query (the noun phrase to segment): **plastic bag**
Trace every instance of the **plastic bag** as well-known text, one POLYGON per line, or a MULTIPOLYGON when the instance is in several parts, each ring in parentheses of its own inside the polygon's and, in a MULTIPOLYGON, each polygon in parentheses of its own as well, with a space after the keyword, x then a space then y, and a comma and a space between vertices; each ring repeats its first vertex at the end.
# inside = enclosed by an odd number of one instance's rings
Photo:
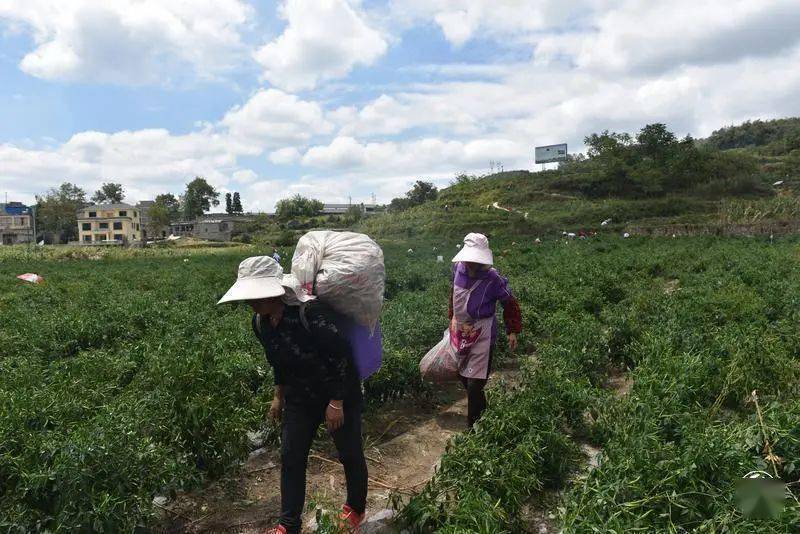
POLYGON ((385 280, 385 271, 383 253, 380 247, 366 235, 352 232, 312 231, 300 238, 293 256, 291 271, 305 290, 313 294, 339 312, 353 319, 359 324, 369 327, 372 332, 378 320, 383 303, 385 280))
POLYGON ((373 331, 367 326, 356 323, 353 319, 340 314, 337 323, 343 330, 351 345, 353 360, 359 374, 359 379, 364 380, 379 370, 382 363, 382 334, 379 322, 373 331))
POLYGON ((419 366, 420 372, 424 380, 429 380, 438 383, 453 382, 459 380, 459 358, 450 341, 450 329, 444 331, 443 339, 432 348, 421 360, 419 366))
POLYGON ((38 284, 42 283, 44 280, 44 278, 37 274, 31 273, 26 273, 17 276, 18 279, 31 283, 38 284))

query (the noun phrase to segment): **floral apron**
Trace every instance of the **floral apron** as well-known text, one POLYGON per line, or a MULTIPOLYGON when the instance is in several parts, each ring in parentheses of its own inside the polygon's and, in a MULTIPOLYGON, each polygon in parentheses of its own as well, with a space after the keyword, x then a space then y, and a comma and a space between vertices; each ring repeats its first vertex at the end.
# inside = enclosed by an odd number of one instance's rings
POLYGON ((485 279, 474 283, 470 289, 461 288, 454 285, 453 290, 453 319, 450 326, 450 342, 459 357, 459 373, 462 377, 471 378, 487 379, 489 370, 491 343, 491 336, 494 317, 474 319, 468 313, 468 302, 473 292, 480 289, 485 293, 487 283, 485 279))

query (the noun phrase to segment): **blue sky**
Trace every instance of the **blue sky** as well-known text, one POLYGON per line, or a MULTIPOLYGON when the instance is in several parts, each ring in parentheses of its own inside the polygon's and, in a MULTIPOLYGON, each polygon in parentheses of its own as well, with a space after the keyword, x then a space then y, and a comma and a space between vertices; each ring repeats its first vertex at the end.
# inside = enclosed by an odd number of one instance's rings
POLYGON ((192 176, 203 175, 223 192, 240 190, 246 209, 271 210, 276 200, 297 193, 329 201, 389 200, 423 177, 444 186, 459 172, 486 173, 491 161, 502 161, 505 169, 533 168, 532 146, 567 141, 572 150, 581 150, 583 136, 604 129, 635 131, 648 122, 665 122, 679 135, 705 136, 718 127, 750 119, 800 115, 800 7, 795 0, 676 0, 664 5, 636 0, 517 1, 513 0, 291 0, 272 2, 237 0, 69 0, 0 0, 0 192, 24 202, 67 179, 92 192, 104 181, 122 181, 131 202, 166 192, 180 193, 192 176))

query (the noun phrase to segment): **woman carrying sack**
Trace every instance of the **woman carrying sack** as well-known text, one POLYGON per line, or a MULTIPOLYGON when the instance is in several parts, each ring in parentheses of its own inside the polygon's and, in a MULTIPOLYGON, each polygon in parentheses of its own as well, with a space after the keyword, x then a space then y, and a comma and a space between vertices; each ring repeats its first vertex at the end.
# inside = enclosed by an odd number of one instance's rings
POLYGON ((351 345, 341 329, 336 326, 337 314, 329 307, 301 289, 295 277, 291 275, 284 276, 282 267, 272 257, 260 256, 247 259, 240 263, 237 281, 218 303, 246 301, 254 311, 252 321, 253 331, 265 349, 266 359, 273 369, 275 392, 268 414, 275 420, 282 420, 281 451, 281 516, 279 525, 267 530, 267 534, 300 533, 304 505, 308 454, 318 427, 324 421, 336 447, 346 475, 347 499, 340 517, 339 527, 348 532, 358 532, 365 511, 368 477, 361 432, 362 396, 360 379, 353 361, 351 345))
POLYGON ((493 255, 486 236, 478 233, 470 233, 464 239, 464 246, 453 259, 453 276, 449 312, 450 320, 450 343, 458 355, 460 379, 468 394, 468 427, 472 427, 486 408, 485 386, 491 372, 492 357, 497 337, 496 305, 498 301, 504 306, 504 320, 510 350, 514 351, 518 346, 517 336, 522 328, 520 308, 508 285, 508 281, 493 267, 493 255))

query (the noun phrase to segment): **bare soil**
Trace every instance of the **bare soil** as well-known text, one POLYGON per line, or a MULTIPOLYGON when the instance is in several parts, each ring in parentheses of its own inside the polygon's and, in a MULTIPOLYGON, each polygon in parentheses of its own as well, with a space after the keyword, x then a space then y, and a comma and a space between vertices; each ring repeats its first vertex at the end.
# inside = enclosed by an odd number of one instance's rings
MULTIPOLYGON (((390 506, 390 493, 409 496, 420 490, 434 473, 448 442, 453 435, 466 429, 466 399, 460 385, 453 384, 441 388, 434 397, 393 401, 364 416, 365 452, 370 474, 367 517, 390 506)), ((161 507, 163 519, 153 530, 166 533, 205 532, 257 533, 276 523, 280 513, 280 459, 277 447, 269 446, 254 452, 239 470, 197 491, 182 494, 161 507)), ((304 532, 313 532, 315 509, 338 510, 344 501, 346 493, 343 470, 336 457, 335 447, 329 437, 321 431, 312 448, 307 475, 307 505, 310 509, 304 517, 304 532)), ((519 366, 517 361, 507 363, 493 375, 490 384, 515 382, 519 366)))

